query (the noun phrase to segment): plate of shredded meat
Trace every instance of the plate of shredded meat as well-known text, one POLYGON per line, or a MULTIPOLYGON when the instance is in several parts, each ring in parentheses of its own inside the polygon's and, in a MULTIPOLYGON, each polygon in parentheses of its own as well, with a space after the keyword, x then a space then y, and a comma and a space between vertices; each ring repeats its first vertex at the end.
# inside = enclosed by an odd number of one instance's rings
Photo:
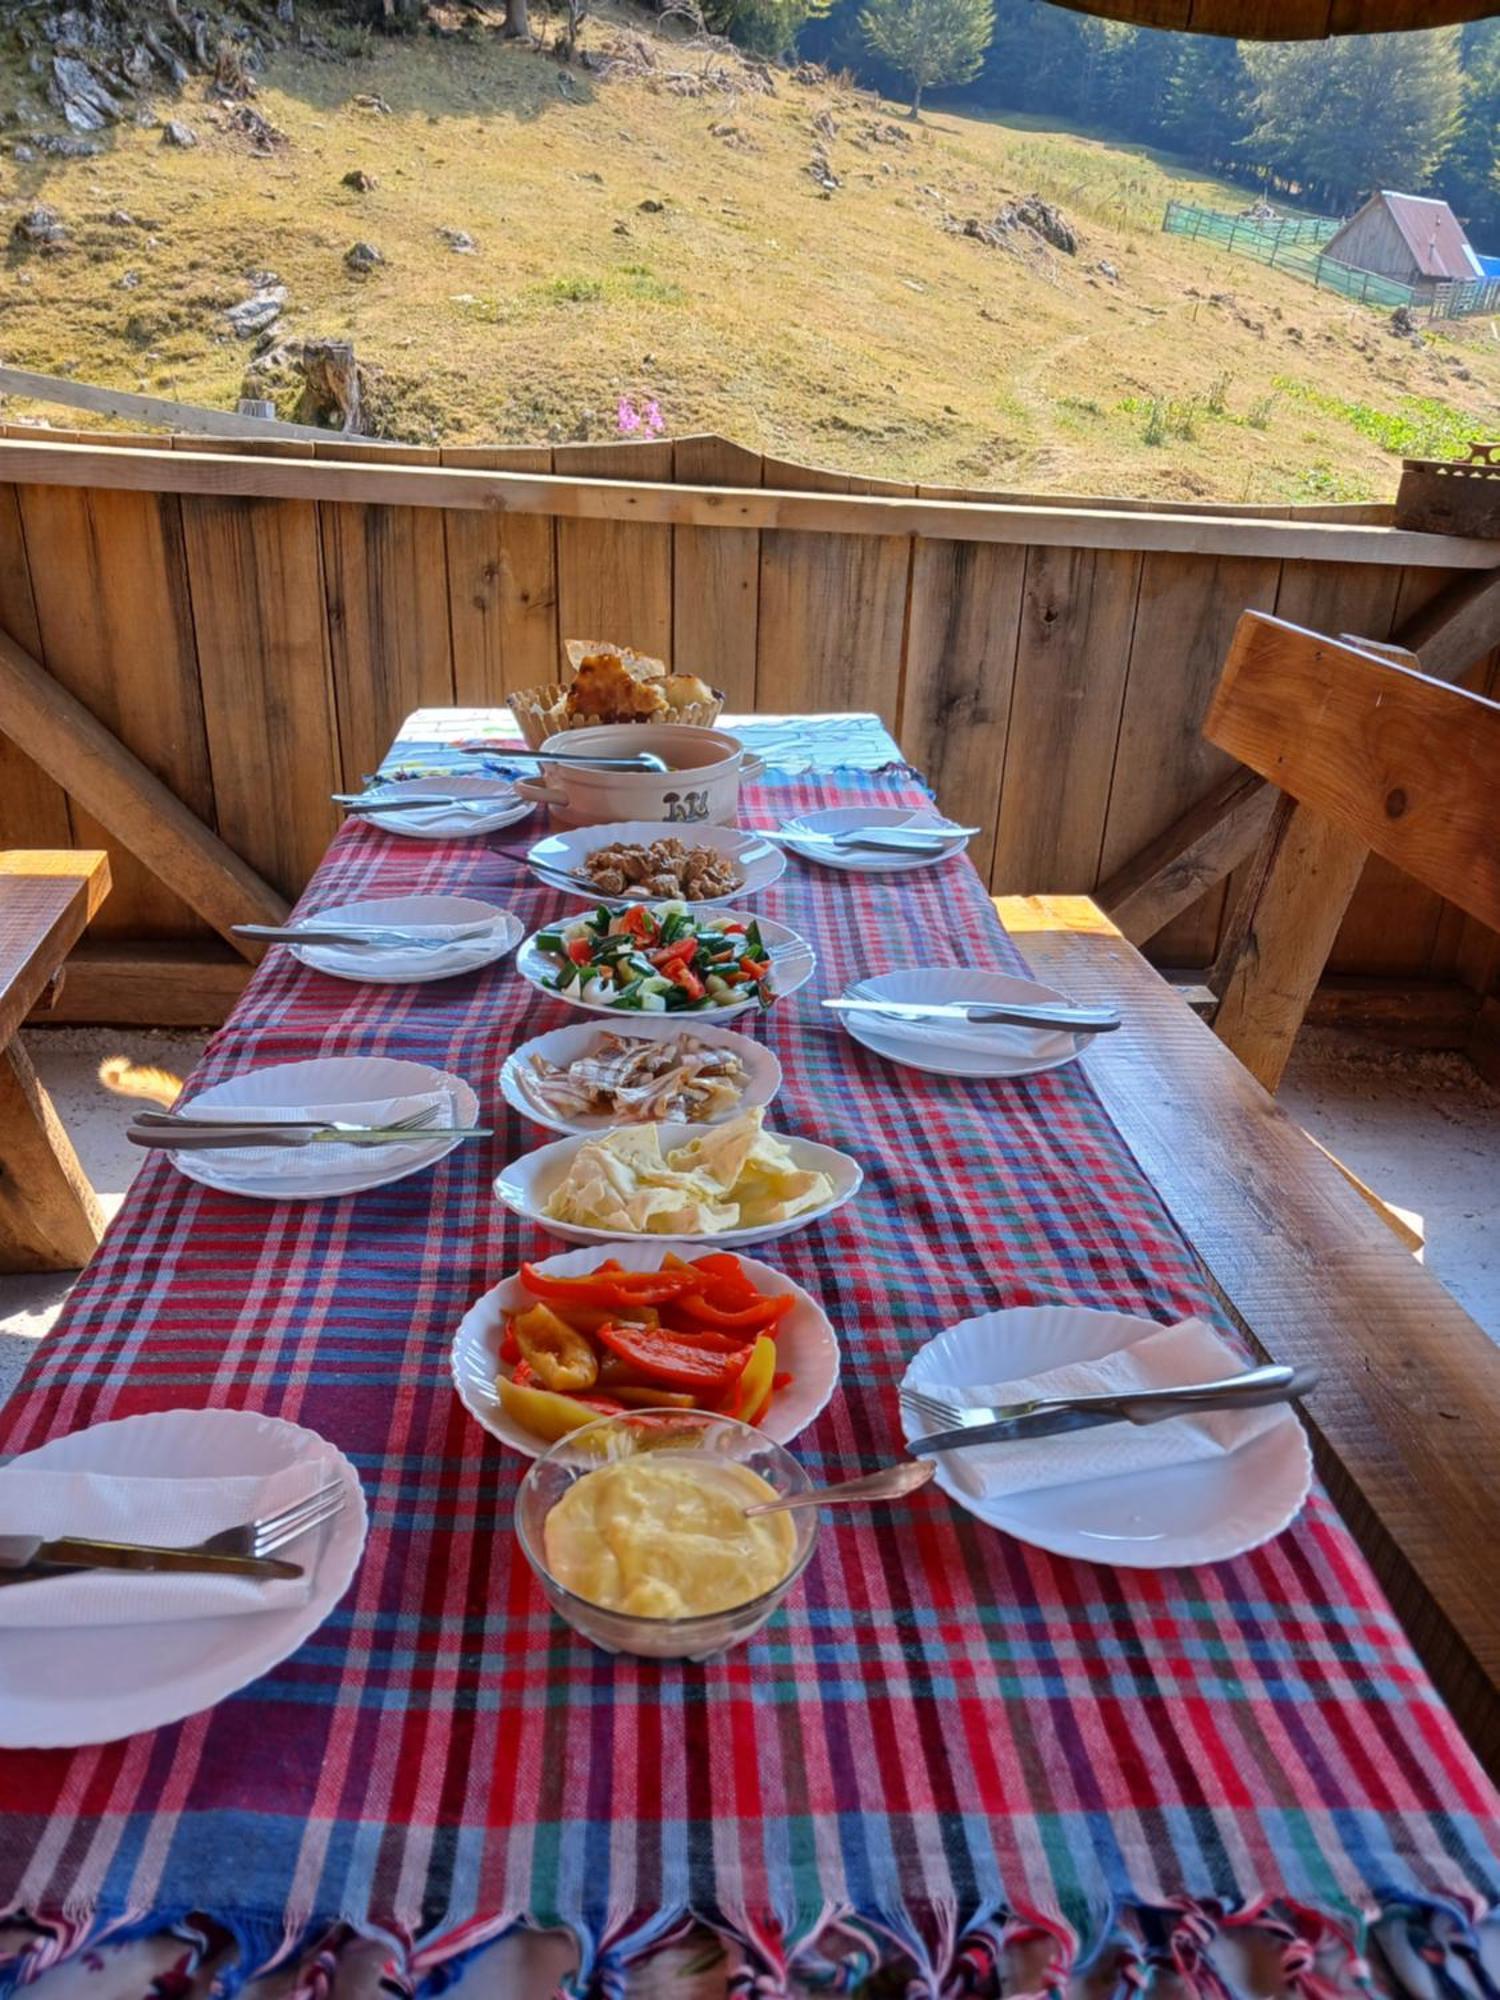
POLYGON ((755 894, 780 878, 787 861, 780 848, 756 833, 719 825, 684 826, 681 831, 660 822, 619 822, 551 834, 531 847, 527 860, 543 881, 596 902, 681 900, 697 905, 721 903, 755 894))
POLYGON ((533 1039, 511 1053, 502 1070, 499 1084, 506 1101, 528 1118, 555 1131, 570 1134, 590 1133, 629 1123, 721 1123, 747 1109, 770 1104, 780 1089, 783 1072, 774 1053, 748 1036, 704 1023, 691 1028, 643 1023, 625 1034, 590 1023, 561 1029, 533 1039))

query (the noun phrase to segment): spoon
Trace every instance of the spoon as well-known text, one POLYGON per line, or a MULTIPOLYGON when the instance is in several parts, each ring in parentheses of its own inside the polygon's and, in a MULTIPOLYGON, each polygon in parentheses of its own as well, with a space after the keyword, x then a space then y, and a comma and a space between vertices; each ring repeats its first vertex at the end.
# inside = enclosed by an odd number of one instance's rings
POLYGON ((935 1467, 932 1461, 906 1460, 883 1468, 873 1473, 833 1483, 827 1486, 780 1496, 774 1500, 755 1504, 743 1510, 746 1519, 812 1507, 894 1499, 919 1489, 934 1476, 935 1467))

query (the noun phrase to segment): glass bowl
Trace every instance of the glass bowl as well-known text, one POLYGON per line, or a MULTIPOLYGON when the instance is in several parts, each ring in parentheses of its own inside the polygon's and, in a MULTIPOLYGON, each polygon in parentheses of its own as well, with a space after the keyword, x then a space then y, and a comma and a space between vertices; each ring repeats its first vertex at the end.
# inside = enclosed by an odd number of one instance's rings
POLYGON ((545 1522, 568 1488, 603 1464, 651 1451, 671 1450, 679 1460, 732 1461, 755 1473, 778 1494, 807 1492, 812 1484, 802 1466, 780 1445, 756 1429, 731 1418, 695 1410, 643 1409, 602 1417, 565 1435, 533 1462, 516 1495, 515 1524, 521 1547, 553 1609, 573 1628, 603 1650, 659 1658, 702 1659, 744 1642, 768 1620, 802 1574, 817 1539, 818 1510, 801 1508, 784 1516, 795 1532, 787 1574, 770 1589, 742 1603, 707 1614, 688 1617, 650 1617, 610 1610, 574 1593, 551 1572, 545 1554, 545 1522))

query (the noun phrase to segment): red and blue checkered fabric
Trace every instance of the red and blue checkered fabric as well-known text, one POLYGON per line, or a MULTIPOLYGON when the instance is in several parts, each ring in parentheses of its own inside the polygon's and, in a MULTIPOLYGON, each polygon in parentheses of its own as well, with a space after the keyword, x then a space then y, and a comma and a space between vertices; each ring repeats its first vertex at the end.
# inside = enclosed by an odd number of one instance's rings
MULTIPOLYGON (((73 1753, 9 1753, 0 1770, 0 1904, 35 1924, 13 1978, 114 1926, 159 1927, 204 1910, 241 1939, 241 1973, 348 1928, 391 1940, 392 1979, 415 1984, 517 1921, 572 1925, 595 1978, 694 1917, 715 1927, 767 1994, 793 1973, 847 1987, 876 1961, 900 1957, 916 1992, 994 1991, 1007 1939, 1053 1939, 1053 1980, 1099 1952, 1171 1963, 1211 1989, 1215 1931, 1255 1921, 1281 1941, 1294 1984, 1332 1937, 1356 1976, 1371 1927, 1399 1912, 1482 1986, 1477 1930, 1500 1892, 1497 1802, 1326 1497, 1274 1543, 1237 1561, 1188 1572, 1128 1572, 1056 1559, 988 1529, 929 1488, 895 1510, 830 1514, 805 1581, 755 1642, 707 1664, 654 1664, 597 1653, 550 1615, 515 1545, 509 1512, 523 1464, 470 1422, 448 1382, 449 1336, 474 1296, 555 1243, 500 1211, 489 1190, 499 1164, 549 1137, 504 1107, 496 1076, 509 1049, 570 1017, 502 964, 433 986, 362 988, 306 971, 275 950, 210 1050, 197 1082, 313 1054, 377 1053, 424 1060, 467 1077, 498 1132, 418 1176, 350 1200, 269 1206, 207 1191, 153 1158, 0 1422, 4 1451, 132 1411, 211 1404, 271 1412, 313 1427, 350 1453, 367 1488, 373 1526, 357 1580, 329 1622, 287 1663, 214 1709, 158 1734, 73 1753)), ((852 1043, 815 1003, 853 978, 914 963, 1017 964, 970 866, 858 879, 795 862, 758 907, 807 934, 820 954, 814 983, 759 1025, 786 1069, 774 1124, 848 1150, 868 1175, 858 1201, 766 1251, 824 1303, 844 1347, 839 1388, 795 1450, 820 1480, 878 1467, 901 1449, 895 1387, 912 1350, 944 1325, 987 1308, 1063 1300, 1174 1319, 1217 1310, 1208 1282, 1091 1092, 1085 1063, 1023 1082, 963 1083, 892 1066, 852 1043)), ((566 907, 517 863, 530 831, 438 845, 350 825, 335 842, 302 907, 433 890, 494 898, 535 927, 566 907)), ((911 772, 772 778, 750 797, 748 818, 837 803, 925 804, 911 772)))

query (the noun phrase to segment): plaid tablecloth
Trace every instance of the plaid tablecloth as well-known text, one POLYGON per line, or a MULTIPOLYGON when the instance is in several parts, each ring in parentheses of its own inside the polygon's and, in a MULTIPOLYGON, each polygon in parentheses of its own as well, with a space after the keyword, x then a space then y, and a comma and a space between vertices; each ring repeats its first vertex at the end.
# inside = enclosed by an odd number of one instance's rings
MULTIPOLYGON (((1205 1994, 1220 1994, 1225 1934, 1254 1927, 1298 1991, 1363 1981, 1371 1939, 1383 1938, 1398 1979, 1438 1994, 1494 1994, 1483 1960, 1500 1882, 1500 1803, 1457 1734, 1333 1508, 1321 1494, 1281 1539, 1235 1562, 1185 1572, 1125 1572, 1056 1559, 988 1530, 930 1488, 896 1510, 829 1514, 805 1581, 754 1643, 706 1665, 650 1664, 596 1653, 549 1614, 514 1544, 509 1509, 522 1464, 472 1425, 448 1384, 448 1338, 475 1295, 554 1243, 499 1211, 488 1190, 498 1164, 547 1137, 502 1105, 496 1073, 513 1044, 569 1018, 504 964, 439 985, 380 989, 326 980, 274 951, 210 1050, 197 1081, 310 1054, 381 1053, 426 1060, 468 1077, 500 1130, 420 1176, 348 1201, 267 1206, 208 1192, 154 1159, 0 1422, 0 1451, 138 1410, 215 1404, 273 1412, 315 1427, 352 1455, 371 1501, 372 1533, 355 1584, 326 1626, 287 1663, 211 1711, 156 1734, 74 1753, 7 1753, 0 1763, 0 1912, 17 1912, 7 1977, 19 1981, 107 1936, 160 1930, 202 1911, 239 1942, 233 1982, 295 1958, 297 1992, 324 1991, 344 1954, 381 1944, 395 1989, 438 1983, 510 1926, 563 1924, 579 1938, 583 1980, 612 1990, 623 1966, 696 1918, 728 1943, 742 1990, 775 1995, 793 1978, 846 1989, 887 1963, 921 1995, 999 1991, 1010 1945, 1046 1940, 1044 1988, 1086 1964, 1108 1965, 1125 1990, 1167 1963, 1205 1994)), ((1217 1311, 1209 1285, 1076 1066, 1022 1083, 960 1083, 890 1066, 847 1040, 814 1003, 852 977, 913 963, 1017 963, 967 863, 899 878, 851 878, 795 863, 760 906, 816 941, 818 977, 763 1024, 787 1074, 774 1122, 855 1153, 868 1176, 857 1202, 766 1252, 823 1301, 844 1343, 839 1389, 796 1448, 817 1478, 874 1468, 900 1449, 895 1385, 913 1348, 944 1324, 989 1307, 1066 1300, 1172 1318, 1217 1311)), ((565 907, 512 858, 530 831, 435 845, 350 825, 335 842, 302 907, 434 889, 493 897, 534 926, 565 907)), ((914 773, 893 767, 771 777, 746 801, 752 818, 816 804, 923 801, 914 773)))

